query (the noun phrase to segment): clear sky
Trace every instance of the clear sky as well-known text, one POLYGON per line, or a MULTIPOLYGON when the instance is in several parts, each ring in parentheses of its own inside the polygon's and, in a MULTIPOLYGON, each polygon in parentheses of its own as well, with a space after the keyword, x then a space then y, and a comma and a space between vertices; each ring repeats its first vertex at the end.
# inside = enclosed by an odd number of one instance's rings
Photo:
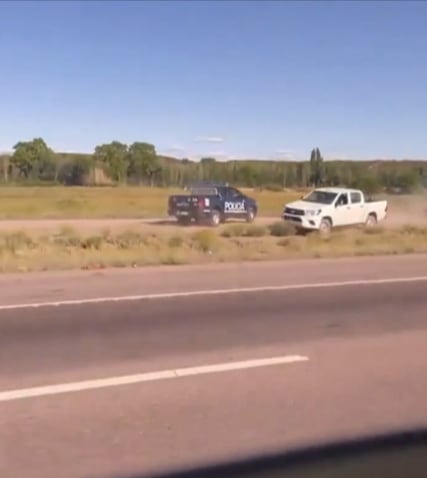
POLYGON ((117 140, 130 143, 136 140, 153 142, 159 151, 181 157, 201 155, 224 157, 308 157, 312 147, 318 146, 324 155, 354 158, 386 157, 427 159, 427 1, 359 1, 353 2, 225 1, 193 2, 64 1, 0 2, 0 151, 10 150, 17 141, 41 136, 56 150, 91 152, 96 144, 117 140))

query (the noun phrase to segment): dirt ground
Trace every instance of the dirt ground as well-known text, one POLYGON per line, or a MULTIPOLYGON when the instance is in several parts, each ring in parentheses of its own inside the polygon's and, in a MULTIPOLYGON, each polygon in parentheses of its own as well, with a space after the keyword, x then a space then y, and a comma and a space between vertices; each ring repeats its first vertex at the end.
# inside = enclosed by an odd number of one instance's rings
MULTIPOLYGON (((178 226, 174 218, 140 219, 56 219, 22 220, 0 220, 0 231, 26 231, 36 233, 54 232, 64 228, 72 228, 81 233, 88 233, 99 232, 107 229, 112 232, 116 232, 130 229, 135 230, 161 230, 165 232, 174 232, 178 227, 180 231, 186 230, 192 232, 204 226, 195 226, 186 227, 178 226)), ((416 225, 427 226, 427 194, 418 196, 397 196, 389 199, 389 206, 388 215, 382 226, 389 228, 394 228, 406 225, 416 225)), ((273 217, 261 216, 256 219, 256 224, 269 224, 281 219, 278 217, 273 217)))
POLYGON ((427 194, 408 197, 409 196, 394 197, 389 200, 389 213, 384 225, 386 227, 397 227, 410 224, 411 225, 418 225, 427 226, 427 194))

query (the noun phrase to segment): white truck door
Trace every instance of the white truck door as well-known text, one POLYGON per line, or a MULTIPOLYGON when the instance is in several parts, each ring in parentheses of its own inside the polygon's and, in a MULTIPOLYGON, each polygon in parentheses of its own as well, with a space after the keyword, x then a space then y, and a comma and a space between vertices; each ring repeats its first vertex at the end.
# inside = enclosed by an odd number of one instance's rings
POLYGON ((348 224, 357 224, 364 223, 366 219, 366 215, 365 206, 361 192, 357 191, 350 192, 350 202, 351 210, 350 208, 351 222, 348 224))
POLYGON ((335 210, 333 216, 333 226, 345 226, 351 224, 353 220, 352 215, 352 207, 350 201, 349 194, 346 192, 340 194, 337 199, 335 203, 335 210))

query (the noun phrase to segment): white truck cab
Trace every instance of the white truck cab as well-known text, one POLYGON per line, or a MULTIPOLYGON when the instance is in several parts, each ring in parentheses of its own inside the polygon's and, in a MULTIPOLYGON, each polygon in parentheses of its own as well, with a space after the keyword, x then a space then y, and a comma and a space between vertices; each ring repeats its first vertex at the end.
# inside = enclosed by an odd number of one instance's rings
POLYGON ((285 205, 283 212, 283 219, 288 222, 292 223, 297 229, 304 230, 317 230, 321 232, 328 232, 331 228, 364 224, 368 226, 373 226, 386 217, 387 211, 387 201, 371 201, 366 199, 362 191, 356 189, 340 188, 317 188, 299 200, 285 205))

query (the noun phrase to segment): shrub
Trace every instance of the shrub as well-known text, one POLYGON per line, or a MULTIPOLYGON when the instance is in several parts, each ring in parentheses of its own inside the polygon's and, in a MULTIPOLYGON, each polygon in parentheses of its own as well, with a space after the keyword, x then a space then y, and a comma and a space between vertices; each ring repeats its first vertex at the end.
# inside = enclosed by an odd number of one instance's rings
POLYGON ((162 256, 160 260, 162 265, 179 265, 183 263, 184 261, 178 257, 171 253, 168 254, 164 256, 162 256))
POLYGON ((218 237, 213 231, 209 230, 203 230, 197 232, 193 234, 192 238, 197 248, 203 252, 212 252, 217 249, 218 243, 218 237))
POLYGON ((228 238, 233 237, 240 237, 244 236, 245 226, 244 224, 233 224, 224 228, 221 233, 221 236, 228 238))
POLYGON ((363 229, 364 233, 368 235, 376 235, 383 234, 385 230, 384 229, 382 226, 379 226, 377 225, 373 227, 368 227, 363 229))
POLYGON ((264 226, 256 225, 248 225, 245 231, 245 236, 248 237, 261 237, 266 235, 267 234, 267 230, 264 226))
POLYGON ((421 226, 411 225, 407 225, 402 227, 400 231, 404 234, 411 235, 419 235, 423 236, 427 235, 427 228, 421 226))
POLYGON ((73 227, 69 225, 63 225, 60 227, 59 234, 62 236, 75 236, 78 234, 76 229, 73 227))
POLYGON ((180 236, 176 235, 171 237, 170 238, 168 242, 169 247, 173 248, 177 248, 182 247, 182 246, 184 242, 183 238, 180 236))
POLYGON ((80 247, 81 245, 81 240, 77 235, 73 236, 57 235, 59 236, 54 237, 53 239, 53 243, 58 246, 61 247, 80 247))
POLYGON ((291 245, 291 239, 288 237, 287 237, 280 239, 277 243, 278 246, 285 247, 289 247, 287 246, 291 245))
POLYGON ((145 237, 137 232, 131 231, 124 231, 116 236, 113 241, 116 246, 121 249, 129 249, 141 246, 145 244, 145 237))
POLYGON ((295 235, 296 231, 294 226, 284 221, 280 221, 282 222, 278 222, 271 224, 268 228, 271 236, 279 237, 295 235))
POLYGON ((13 253, 17 252, 19 250, 31 248, 35 247, 35 243, 32 238, 22 231, 15 232, 7 233, 3 234, 0 239, 2 244, 5 249, 13 253))
POLYGON ((237 224, 233 224, 225 228, 221 233, 222 236, 227 238, 236 237, 261 237, 266 235, 267 231, 264 226, 256 225, 237 224))
POLYGON ((81 247, 84 249, 93 249, 98 250, 101 248, 103 241, 104 243, 104 238, 101 236, 89 236, 91 237, 84 238, 81 242, 81 247))
POLYGON ((60 228, 59 233, 51 238, 49 236, 48 241, 52 241, 55 245, 62 247, 80 247, 82 242, 78 234, 77 230, 70 226, 65 225, 60 228))

